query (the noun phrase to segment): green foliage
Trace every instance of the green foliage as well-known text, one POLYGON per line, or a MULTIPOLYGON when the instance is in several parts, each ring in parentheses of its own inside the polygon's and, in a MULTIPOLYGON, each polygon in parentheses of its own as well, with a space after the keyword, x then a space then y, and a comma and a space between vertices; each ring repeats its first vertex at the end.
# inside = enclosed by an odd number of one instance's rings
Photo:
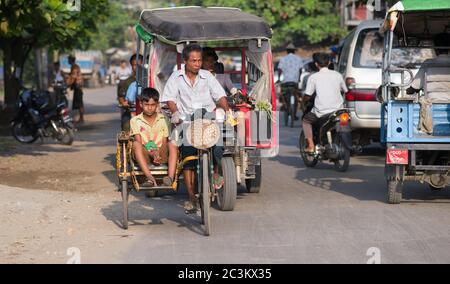
POLYGON ((127 28, 133 27, 138 21, 139 15, 139 11, 134 11, 123 9, 121 4, 116 1, 110 1, 109 11, 109 15, 107 21, 99 23, 98 30, 93 37, 96 39, 91 43, 90 48, 91 49, 104 51, 112 47, 124 47, 127 40, 135 40, 133 39, 127 39, 127 28))
POLYGON ((98 22, 106 21, 109 10, 108 0, 81 0, 81 11, 69 11, 64 0, 0 0, 0 39, 12 39, 16 38, 23 39, 23 42, 34 47, 46 46, 58 48, 71 48, 75 47, 80 48, 87 47, 92 39, 92 35, 96 32, 98 22))
POLYGON ((255 15, 264 17, 271 26, 273 30, 273 41, 274 45, 281 45, 300 37, 311 43, 316 43, 329 38, 339 38, 345 34, 345 30, 341 29, 339 23, 339 16, 334 6, 337 1, 331 0, 273 0, 269 1, 251 0, 178 0, 172 2, 176 5, 222 6, 227 7, 236 7, 255 15))
POLYGON ((17 100, 20 87, 20 80, 24 74, 23 70, 32 67, 24 66, 33 48, 46 47, 52 50, 73 49, 73 48, 86 49, 94 39, 97 28, 97 24, 106 21, 109 10, 109 0, 81 0, 81 11, 71 11, 67 5, 68 0, 0 0, 0 48, 3 52, 5 83, 5 104, 12 108, 17 100))

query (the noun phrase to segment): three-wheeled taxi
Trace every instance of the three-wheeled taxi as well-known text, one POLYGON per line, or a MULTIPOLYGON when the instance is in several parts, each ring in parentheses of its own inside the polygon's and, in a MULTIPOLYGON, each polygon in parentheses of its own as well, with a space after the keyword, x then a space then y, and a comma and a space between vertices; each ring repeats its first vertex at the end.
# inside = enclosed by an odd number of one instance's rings
MULTIPOLYGON (((423 1, 411 0, 402 0, 396 4, 388 11, 384 24, 381 28, 380 32, 384 33, 384 50, 382 64, 382 85, 377 93, 377 98, 382 104, 381 134, 382 140, 386 145, 386 157, 385 174, 387 179, 388 203, 397 204, 402 200, 403 181, 416 181, 429 183, 431 189, 441 189, 450 184, 450 169, 450 61, 448 55, 449 46, 435 46, 436 38, 450 38, 450 1, 446 0, 423 1), (420 57, 431 57, 423 62, 411 62, 401 65, 395 62, 396 54, 407 54, 419 48, 423 54, 423 50, 428 49, 427 54, 420 57), (440 54, 443 49, 447 51, 437 57, 437 50, 440 54)), ((416 54, 410 58, 417 58, 416 54)))
MULTIPOLYGON (((228 95, 228 101, 233 111, 238 123, 232 126, 226 124, 220 125, 220 138, 225 149, 220 171, 224 179, 224 186, 218 190, 212 189, 211 182, 212 165, 204 160, 211 161, 211 156, 206 147, 198 146, 199 154, 190 158, 199 160, 197 171, 197 182, 203 223, 208 236, 210 230, 209 213, 209 203, 217 200, 218 209, 226 211, 233 210, 236 200, 238 183, 244 185, 249 193, 258 193, 261 187, 261 158, 275 155, 278 149, 278 144, 276 121, 276 101, 273 76, 272 55, 270 46, 271 30, 269 26, 263 19, 234 8, 178 7, 180 8, 142 10, 139 23, 135 28, 137 35, 137 53, 143 55, 144 61, 137 66, 136 80, 139 86, 155 88, 162 95, 167 81, 173 71, 183 68, 182 51, 185 45, 196 42, 203 47, 208 47, 215 50, 223 67, 222 73, 229 77, 238 92, 228 95)), ((167 189, 162 186, 146 187, 142 185, 143 174, 131 154, 132 138, 125 131, 118 134, 117 155, 117 173, 121 186, 124 208, 124 228, 128 223, 128 190, 146 191, 147 195, 154 196, 160 190, 167 189)), ((158 183, 167 173, 167 165, 149 166, 158 183)), ((177 190, 179 183, 178 177, 185 160, 179 160, 176 181, 170 189, 177 190)), ((165 106, 161 105, 162 112, 168 116, 165 106)), ((212 121, 202 121, 208 128, 212 121)), ((136 102, 137 113, 140 113, 139 102, 136 102)), ((199 145, 209 144, 209 142, 199 143, 199 145)))

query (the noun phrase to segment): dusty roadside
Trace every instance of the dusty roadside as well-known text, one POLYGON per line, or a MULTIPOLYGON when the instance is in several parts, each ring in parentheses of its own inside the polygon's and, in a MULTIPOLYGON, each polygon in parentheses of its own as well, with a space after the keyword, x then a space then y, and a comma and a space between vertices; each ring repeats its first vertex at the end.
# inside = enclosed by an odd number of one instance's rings
POLYGON ((123 232, 112 220, 120 219, 121 210, 112 210, 111 204, 120 203, 120 196, 116 191, 116 179, 114 167, 115 149, 115 138, 119 124, 119 115, 115 103, 115 87, 91 90, 86 93, 87 123, 78 127, 74 144, 70 146, 60 145, 50 139, 46 139, 43 143, 38 141, 30 145, 18 144, 5 130, 0 137, 0 191, 2 195, 0 202, 0 222, 2 229, 0 235, 0 263, 46 263, 65 263, 68 258, 67 249, 73 246, 81 249, 89 247, 89 252, 100 257, 105 256, 104 262, 110 262, 109 253, 96 253, 96 249, 102 250, 103 243, 126 237, 123 232))

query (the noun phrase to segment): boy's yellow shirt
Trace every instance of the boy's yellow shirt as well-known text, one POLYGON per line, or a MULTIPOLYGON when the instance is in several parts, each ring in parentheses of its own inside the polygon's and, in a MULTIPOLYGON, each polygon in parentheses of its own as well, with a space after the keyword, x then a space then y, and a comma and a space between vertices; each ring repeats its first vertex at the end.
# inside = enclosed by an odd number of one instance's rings
POLYGON ((131 119, 130 123, 131 133, 132 136, 139 134, 142 139, 142 144, 145 145, 150 142, 154 142, 158 149, 163 145, 163 139, 169 137, 169 130, 168 123, 166 119, 162 113, 158 113, 153 125, 150 125, 145 119, 142 113, 131 119))

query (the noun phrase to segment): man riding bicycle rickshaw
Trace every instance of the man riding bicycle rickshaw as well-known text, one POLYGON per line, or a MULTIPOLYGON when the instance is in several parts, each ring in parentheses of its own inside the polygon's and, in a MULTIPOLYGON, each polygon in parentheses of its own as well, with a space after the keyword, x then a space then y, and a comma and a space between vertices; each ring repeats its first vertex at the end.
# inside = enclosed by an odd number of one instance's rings
MULTIPOLYGON (((177 125, 198 111, 204 109, 209 112, 213 112, 216 108, 216 104, 230 115, 230 110, 224 89, 210 72, 202 69, 202 48, 197 44, 189 44, 183 50, 182 54, 185 64, 185 68, 174 72, 166 83, 161 102, 166 103, 171 113, 171 123, 177 125)), ((185 168, 183 172, 184 181, 188 191, 189 196, 189 200, 185 205, 185 211, 191 212, 196 210, 196 199, 194 189, 195 178, 193 169, 197 166, 192 160, 185 168)), ((223 178, 218 173, 218 164, 223 153, 223 147, 215 147, 213 151, 214 155, 214 168, 213 185, 215 189, 219 189, 223 184, 223 178)), ((181 153, 182 157, 186 157, 195 153, 196 150, 191 146, 181 145, 181 153)), ((175 145, 179 144, 180 134, 174 132, 171 137, 171 142, 175 145)), ((169 169, 171 168, 175 161, 169 161, 169 169)), ((176 150, 175 146, 170 146, 172 151, 176 150)), ((175 176, 169 176, 172 180, 175 176)), ((174 172, 174 167, 173 170, 168 172, 174 172)))
MULTIPOLYGON (((142 53, 143 61, 137 64, 135 96, 126 96, 136 98, 136 119, 145 128, 154 126, 157 120, 160 131, 151 131, 159 138, 141 139, 140 143, 136 143, 136 135, 142 128, 132 126, 132 133, 122 132, 118 135, 118 140, 116 161, 124 212, 123 227, 128 227, 128 198, 130 190, 143 191, 149 196, 155 196, 157 192, 165 190, 178 190, 179 180, 184 178, 189 197, 185 205, 185 213, 195 213, 199 202, 202 223, 208 236, 210 232, 209 205, 217 200, 217 208, 223 211, 233 210, 237 197, 237 184, 243 184, 249 193, 258 193, 261 187, 261 158, 263 154, 268 158, 277 152, 277 137, 276 119, 272 118, 276 108, 272 61, 270 46, 271 29, 263 19, 232 8, 179 7, 181 8, 146 10, 141 13, 140 22, 136 27, 137 39, 137 55, 142 53), (240 54, 241 67, 232 69, 209 68, 215 74, 201 69, 203 48, 230 55, 240 54), (143 159, 136 157, 134 146, 145 152, 143 159), (167 128, 172 128, 168 136, 161 115, 165 116, 167 128), (165 150, 160 139, 169 141, 165 150), (146 115, 151 118, 146 122, 141 117, 146 115), (226 97, 225 86, 232 96, 226 97), (224 40, 228 42, 227 46, 220 45, 224 40), (217 80, 223 78, 223 85, 217 80), (230 17, 236 20, 229 22, 230 17), (249 27, 244 29, 236 27, 249 27)), ((220 62, 214 56, 212 64, 219 66, 220 62)))

